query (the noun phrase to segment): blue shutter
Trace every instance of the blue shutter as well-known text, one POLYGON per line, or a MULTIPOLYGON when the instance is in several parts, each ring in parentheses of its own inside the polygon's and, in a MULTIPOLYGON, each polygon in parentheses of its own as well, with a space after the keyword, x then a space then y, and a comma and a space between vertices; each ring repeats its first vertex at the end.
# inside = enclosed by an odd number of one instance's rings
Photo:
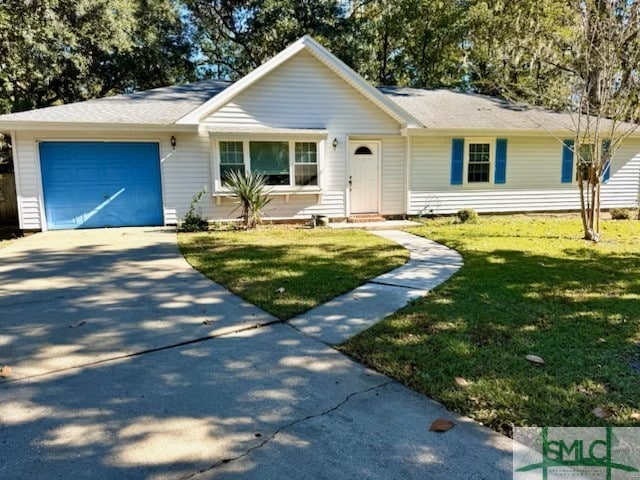
POLYGON ((495 184, 502 184, 506 183, 507 150, 507 139, 496 139, 496 145, 495 176, 494 180, 495 184))
POLYGON ((606 183, 609 181, 611 170, 611 158, 608 158, 608 153, 610 149, 611 144, 611 140, 603 140, 602 145, 603 157, 607 159, 603 169, 603 182, 606 183))
POLYGON ((573 183, 573 176, 574 154, 573 150, 574 144, 574 140, 570 139, 568 140, 564 140, 563 144, 562 159, 562 174, 561 179, 562 183, 573 183))
POLYGON ((463 181, 464 161, 464 139, 452 139, 452 147, 451 170, 451 185, 462 185, 463 181))

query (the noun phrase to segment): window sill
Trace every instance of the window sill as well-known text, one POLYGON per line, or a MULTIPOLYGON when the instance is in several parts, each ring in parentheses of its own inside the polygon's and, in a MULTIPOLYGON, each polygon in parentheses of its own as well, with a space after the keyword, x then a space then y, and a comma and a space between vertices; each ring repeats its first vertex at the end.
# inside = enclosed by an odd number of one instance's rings
MULTIPOLYGON (((270 196, 285 195, 290 195, 321 194, 322 190, 319 186, 305 187, 275 186, 271 187, 267 186, 265 189, 267 194, 270 196)), ((229 189, 221 188, 212 193, 212 197, 226 197, 233 196, 233 194, 229 189)))
MULTIPOLYGON (((271 197, 277 196, 284 197, 284 203, 289 203, 289 199, 291 195, 315 195, 319 198, 317 199, 318 203, 322 194, 322 189, 319 187, 277 187, 277 186, 267 190, 267 195, 271 197)), ((212 197, 215 198, 216 205, 221 205, 222 199, 226 197, 229 198, 235 195, 226 189, 219 189, 212 193, 212 197)))
POLYGON ((489 182, 465 182, 456 186, 460 188, 467 190, 481 190, 497 186, 501 186, 506 184, 497 184, 493 181, 489 182))

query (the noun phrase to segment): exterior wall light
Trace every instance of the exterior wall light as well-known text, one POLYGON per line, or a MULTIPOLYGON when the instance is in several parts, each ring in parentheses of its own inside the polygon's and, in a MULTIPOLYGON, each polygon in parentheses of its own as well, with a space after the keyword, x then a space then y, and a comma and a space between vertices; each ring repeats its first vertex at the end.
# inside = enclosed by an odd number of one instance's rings
POLYGON ((333 148, 335 151, 338 145, 338 143, 339 143, 337 138, 334 138, 333 142, 332 143, 333 148))
POLYGON ((170 139, 170 143, 174 151, 176 150, 177 141, 176 140, 175 136, 172 135, 170 139))

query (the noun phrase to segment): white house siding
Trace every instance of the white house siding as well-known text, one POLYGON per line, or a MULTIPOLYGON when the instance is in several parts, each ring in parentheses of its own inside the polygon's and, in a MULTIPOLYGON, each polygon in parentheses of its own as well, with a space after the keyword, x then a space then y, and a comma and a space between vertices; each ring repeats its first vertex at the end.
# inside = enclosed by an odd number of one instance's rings
MULTIPOLYGON (((237 96, 232 101, 203 120, 202 124, 210 129, 236 127, 258 127, 324 129, 329 132, 325 145, 324 163, 321 172, 321 185, 323 192, 319 203, 315 203, 317 196, 289 196, 289 203, 284 203, 284 197, 273 199, 270 216, 278 217, 297 216, 320 213, 333 217, 344 217, 346 213, 346 164, 348 156, 346 141, 348 136, 366 135, 373 141, 376 135, 398 135, 398 140, 394 142, 383 141, 382 171, 394 172, 393 189, 401 182, 394 178, 405 168, 397 166, 399 148, 402 142, 399 136, 399 124, 307 52, 302 51, 237 96), (335 151, 332 145, 334 137, 339 142, 335 151)), ((388 192, 382 198, 382 208, 385 213, 402 213, 404 209, 395 192, 388 192)), ((228 200, 215 210, 216 216, 224 216, 228 211, 228 200)))
POLYGON ((205 133, 198 134, 194 133, 180 133, 174 135, 176 139, 176 148, 174 152, 169 145, 167 150, 162 159, 163 185, 165 224, 175 225, 184 215, 188 209, 193 196, 204 188, 208 191, 201 203, 203 216, 210 218, 214 216, 214 204, 211 194, 212 189, 211 176, 211 156, 209 136, 205 133))
MULTIPOLYGON (((579 198, 576 184, 561 184, 561 167, 562 145, 557 139, 546 137, 511 137, 503 135, 508 140, 507 157, 506 184, 498 184, 450 185, 451 157, 451 140, 457 136, 443 137, 417 137, 412 139, 412 156, 410 172, 410 214, 415 215, 432 213, 439 214, 453 213, 463 208, 473 208, 481 213, 533 211, 573 210, 579 209, 579 198)), ((637 205, 640 177, 640 141, 635 139, 627 142, 617 153, 613 161, 610 181, 603 187, 602 204, 603 208, 622 207, 632 207, 637 205)))
MULTIPOLYGON (((160 143, 161 168, 163 183, 162 187, 164 211, 164 220, 166 224, 174 224, 185 213, 194 194, 204 187, 211 191, 210 156, 208 135, 200 136, 196 134, 176 133, 177 147, 174 152, 170 144, 171 133, 156 134, 152 133, 53 131, 20 131, 16 133, 17 161, 15 166, 19 177, 19 194, 18 199, 21 209, 20 227, 24 229, 33 230, 47 229, 43 223, 41 175, 39 166, 38 141, 56 140, 79 141, 147 141, 160 143)), ((209 198, 203 204, 203 213, 208 216, 213 216, 213 200, 209 198)))

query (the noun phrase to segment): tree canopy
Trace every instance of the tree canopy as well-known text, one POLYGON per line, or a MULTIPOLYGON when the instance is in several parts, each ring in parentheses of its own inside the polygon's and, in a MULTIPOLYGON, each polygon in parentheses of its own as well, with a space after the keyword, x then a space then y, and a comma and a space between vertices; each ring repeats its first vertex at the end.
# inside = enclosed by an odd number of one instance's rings
MULTIPOLYGON (((6 0, 0 3, 0 112, 16 111, 166 85, 201 78, 234 80, 248 73, 303 35, 311 34, 371 83, 432 88, 447 87, 503 96, 509 93, 530 103, 560 109, 569 108, 580 26, 580 5, 598 5, 602 8, 615 8, 616 1, 624 6, 638 4, 636 0, 396 0, 204 0, 6 0)), ((623 49, 638 49, 638 39, 626 39, 623 49)), ((627 73, 636 67, 627 65, 627 73)))
POLYGON ((0 4, 0 112, 17 111, 109 95, 122 92, 155 87, 188 80, 195 77, 191 55, 192 47, 187 30, 181 19, 181 5, 173 0, 6 0, 0 4))

